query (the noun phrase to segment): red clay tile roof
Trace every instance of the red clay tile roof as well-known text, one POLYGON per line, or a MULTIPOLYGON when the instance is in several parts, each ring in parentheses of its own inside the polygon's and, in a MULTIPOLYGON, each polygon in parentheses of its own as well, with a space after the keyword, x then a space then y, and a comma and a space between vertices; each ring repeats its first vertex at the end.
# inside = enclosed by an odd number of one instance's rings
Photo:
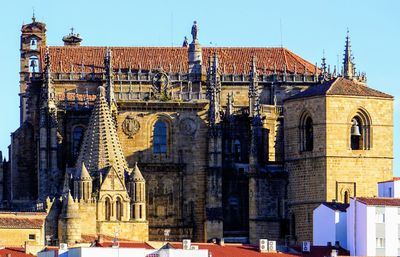
POLYGON ((400 177, 393 177, 393 179, 379 182, 377 183, 384 183, 389 182, 400 181, 400 177))
POLYGON ((39 228, 43 227, 44 219, 32 218, 18 218, 4 217, 0 217, 0 228, 39 228))
POLYGON ((371 88, 367 86, 357 82, 340 77, 339 77, 318 85, 312 86, 305 90, 285 100, 288 100, 309 97, 317 96, 332 95, 359 96, 375 97, 386 98, 394 98, 390 95, 371 88))
MULTIPOLYGON (((299 255, 283 253, 261 253, 256 246, 247 245, 233 244, 226 244, 223 246, 217 244, 207 243, 192 243, 192 245, 198 245, 199 249, 206 249, 210 252, 213 257, 298 257, 299 255)), ((178 249, 182 249, 182 243, 171 243, 174 247, 178 249)))
MULTIPOLYGON (((302 255, 300 256, 307 257, 319 257, 330 256, 332 251, 332 249, 336 249, 332 246, 311 246, 310 248, 310 252, 308 253, 302 253, 302 255)), ((339 247, 338 251, 338 255, 344 256, 348 256, 349 254, 349 252, 345 249, 341 247, 339 247)), ((301 251, 301 247, 299 246, 293 246, 292 248, 298 251, 301 251)))
MULTIPOLYGON (((288 73, 294 73, 295 69, 300 74, 304 73, 304 66, 307 70, 307 74, 315 74, 315 66, 292 52, 284 48, 224 47, 203 47, 203 62, 207 68, 208 62, 208 57, 215 52, 219 55, 221 69, 225 68, 225 73, 230 74, 235 71, 236 74, 249 73, 250 65, 253 56, 257 57, 257 68, 260 74, 265 70, 269 73, 273 73, 275 66, 278 73, 283 73, 285 64, 288 73)), ((183 73, 188 70, 188 49, 183 47, 111 47, 113 55, 113 66, 115 70, 120 69, 126 71, 130 66, 133 71, 140 69, 145 70, 161 68, 166 71, 179 72, 180 69, 183 73)), ((82 66, 85 73, 91 73, 93 68, 95 73, 100 73, 104 71, 104 58, 107 47, 63 46, 54 46, 49 48, 52 72, 59 72, 68 73, 72 71, 78 73, 82 71, 82 66)), ((41 52, 42 68, 44 64, 44 57, 45 49, 42 47, 41 52)))
POLYGON ((377 197, 357 197, 356 200, 367 205, 382 206, 400 206, 400 198, 395 198, 377 197))
POLYGON ((2 257, 6 257, 8 253, 12 257, 34 257, 34 255, 30 254, 26 254, 24 249, 22 248, 2 248, 4 249, 0 249, 0 256, 2 257))

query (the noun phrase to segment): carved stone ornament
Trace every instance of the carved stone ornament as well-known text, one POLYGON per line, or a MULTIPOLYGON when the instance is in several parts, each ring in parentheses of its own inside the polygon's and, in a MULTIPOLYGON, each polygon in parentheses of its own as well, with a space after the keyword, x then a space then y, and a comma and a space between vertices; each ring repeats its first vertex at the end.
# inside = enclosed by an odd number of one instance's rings
POLYGON ((153 85, 153 91, 157 94, 165 93, 166 95, 169 85, 169 78, 167 74, 161 71, 154 75, 152 83, 153 85))
POLYGON ((138 132, 140 128, 140 124, 132 115, 128 115, 122 124, 122 129, 125 134, 130 138, 138 132))
POLYGON ((195 133, 197 129, 197 128, 196 124, 194 120, 190 118, 185 118, 181 120, 179 126, 180 130, 184 135, 193 136, 195 133))

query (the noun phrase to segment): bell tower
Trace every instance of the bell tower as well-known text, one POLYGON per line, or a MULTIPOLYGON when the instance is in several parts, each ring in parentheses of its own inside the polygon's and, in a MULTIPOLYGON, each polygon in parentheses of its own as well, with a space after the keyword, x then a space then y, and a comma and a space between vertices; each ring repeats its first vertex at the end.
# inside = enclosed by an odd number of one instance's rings
POLYGON ((21 30, 20 53, 20 93, 19 91, 20 99, 20 124, 26 120, 27 102, 26 90, 32 74, 41 72, 42 68, 41 66, 40 53, 40 49, 46 46, 46 24, 37 21, 34 13, 32 17, 32 22, 28 24, 23 24, 21 30))

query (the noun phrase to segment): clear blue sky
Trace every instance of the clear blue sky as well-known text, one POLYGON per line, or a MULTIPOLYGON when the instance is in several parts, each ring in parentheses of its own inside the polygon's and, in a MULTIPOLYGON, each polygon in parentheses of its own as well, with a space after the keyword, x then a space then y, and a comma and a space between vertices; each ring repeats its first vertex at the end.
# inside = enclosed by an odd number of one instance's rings
POLYGON ((257 0, 235 1, 200 0, 194 1, 161 1, 75 0, 62 1, 46 0, 2 1, 1 8, 0 23, 3 27, 0 44, 2 52, 0 63, 1 77, 0 108, 1 112, 0 135, 0 149, 5 153, 10 141, 10 133, 18 127, 19 119, 18 76, 19 68, 19 40, 21 24, 30 22, 33 6, 37 19, 47 24, 47 37, 49 45, 62 45, 61 37, 68 33, 71 26, 84 38, 83 45, 122 46, 162 46, 181 45, 184 35, 190 36, 190 30, 193 20, 198 20, 200 41, 203 45, 226 46, 281 46, 281 38, 284 46, 313 63, 320 62, 323 50, 331 66, 336 65, 338 56, 342 60, 346 31, 349 27, 354 55, 357 69, 366 72, 369 86, 395 96, 395 164, 394 169, 396 175, 400 175, 400 89, 399 84, 400 76, 400 1, 353 1, 349 0, 277 1, 257 0))

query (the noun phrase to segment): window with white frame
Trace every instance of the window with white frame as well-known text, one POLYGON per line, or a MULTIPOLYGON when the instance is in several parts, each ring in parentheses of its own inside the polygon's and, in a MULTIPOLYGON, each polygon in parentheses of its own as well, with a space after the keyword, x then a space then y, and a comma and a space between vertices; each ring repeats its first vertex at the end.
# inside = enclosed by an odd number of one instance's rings
POLYGON ((376 248, 385 248, 385 238, 379 237, 380 238, 376 238, 376 248))
POLYGON ((375 222, 378 223, 385 223, 385 208, 383 207, 376 207, 375 214, 375 222))

